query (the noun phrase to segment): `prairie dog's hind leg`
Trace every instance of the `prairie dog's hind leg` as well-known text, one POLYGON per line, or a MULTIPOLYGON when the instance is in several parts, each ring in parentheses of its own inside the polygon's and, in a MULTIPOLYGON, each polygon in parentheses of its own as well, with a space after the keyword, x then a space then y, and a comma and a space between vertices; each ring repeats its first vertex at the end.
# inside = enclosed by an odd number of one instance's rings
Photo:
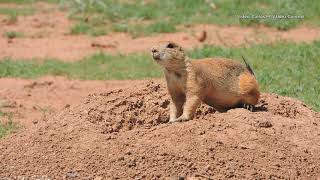
POLYGON ((234 108, 243 108, 248 110, 252 112, 256 111, 255 110, 255 106, 251 104, 243 103, 239 103, 241 104, 237 104, 239 105, 234 108))
POLYGON ((246 103, 242 104, 243 108, 244 108, 252 112, 254 112, 255 106, 250 104, 244 104, 246 103))

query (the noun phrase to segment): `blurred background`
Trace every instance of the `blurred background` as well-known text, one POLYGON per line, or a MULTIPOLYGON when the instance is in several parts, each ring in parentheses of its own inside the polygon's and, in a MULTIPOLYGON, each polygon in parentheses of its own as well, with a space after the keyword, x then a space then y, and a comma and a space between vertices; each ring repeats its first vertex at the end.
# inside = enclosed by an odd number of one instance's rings
POLYGON ((216 56, 232 58, 240 61, 242 55, 246 57, 253 68, 264 92, 271 92, 300 99, 316 110, 320 110, 319 96, 320 92, 320 2, 313 0, 298 1, 294 0, 133 0, 0 0, 0 118, 5 119, 0 127, 0 136, 9 132, 15 125, 13 121, 21 121, 24 125, 35 123, 40 119, 45 118, 65 107, 77 103, 83 96, 96 91, 100 92, 111 88, 128 86, 137 81, 152 78, 162 78, 162 71, 152 60, 149 54, 150 47, 159 41, 170 40, 181 44, 192 58, 214 57, 216 56))

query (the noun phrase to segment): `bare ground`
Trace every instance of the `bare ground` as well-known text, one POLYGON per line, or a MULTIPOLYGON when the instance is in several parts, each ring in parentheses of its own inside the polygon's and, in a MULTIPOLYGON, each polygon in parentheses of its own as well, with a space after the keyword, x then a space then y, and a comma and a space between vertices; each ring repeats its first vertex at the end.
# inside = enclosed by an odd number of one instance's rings
POLYGON ((234 109, 224 113, 217 113, 211 108, 204 105, 199 108, 195 119, 187 122, 168 124, 168 106, 169 102, 164 83, 156 81, 147 81, 131 84, 131 88, 116 88, 112 90, 92 94, 83 99, 78 105, 69 107, 45 121, 40 122, 24 130, 0 140, 0 177, 48 177, 56 179, 68 178, 81 179, 157 179, 161 178, 174 179, 185 177, 196 179, 315 179, 320 178, 320 114, 313 111, 303 103, 297 100, 272 94, 263 94, 259 105, 260 111, 252 113, 244 109, 234 109))
POLYGON ((181 44, 188 49, 200 47, 204 44, 209 44, 225 46, 234 46, 245 45, 249 46, 258 43, 271 43, 277 41, 309 42, 320 39, 320 28, 303 26, 287 31, 279 31, 273 28, 261 27, 220 26, 212 25, 197 25, 185 27, 178 27, 182 32, 155 35, 150 37, 146 37, 132 38, 129 34, 123 33, 110 33, 109 35, 97 37, 92 37, 85 35, 70 35, 70 29, 74 23, 68 18, 66 13, 58 10, 55 6, 42 3, 37 3, 32 6, 37 10, 34 15, 26 16, 19 16, 17 22, 13 24, 8 23, 8 18, 5 16, 0 16, 0 48, 0 59, 10 57, 15 59, 56 58, 66 61, 75 61, 100 51, 111 53, 122 53, 147 52, 151 46, 159 41, 168 40, 175 41, 181 44), (21 38, 9 39, 1 35, 10 31, 23 32, 25 36, 21 38), (206 38, 200 41, 203 32, 206 32, 206 38))
POLYGON ((7 78, 0 78, 0 107, 2 111, 13 113, 13 120, 18 123, 23 127, 29 127, 42 121, 45 121, 52 116, 66 107, 72 106, 78 104, 82 98, 91 93, 97 92, 101 92, 118 87, 128 87, 132 83, 140 81, 92 81, 72 80, 62 77, 56 77, 49 76, 31 80, 27 80, 7 78))

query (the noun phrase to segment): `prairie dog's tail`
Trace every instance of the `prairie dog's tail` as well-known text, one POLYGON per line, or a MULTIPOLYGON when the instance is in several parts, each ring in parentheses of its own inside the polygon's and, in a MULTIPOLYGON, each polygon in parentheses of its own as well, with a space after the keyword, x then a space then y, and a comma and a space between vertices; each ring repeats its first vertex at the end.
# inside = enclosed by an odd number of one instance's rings
POLYGON ((248 63, 247 62, 245 58, 244 57, 243 55, 242 58, 246 66, 246 67, 250 73, 254 76, 255 76, 255 75, 252 69, 248 63))

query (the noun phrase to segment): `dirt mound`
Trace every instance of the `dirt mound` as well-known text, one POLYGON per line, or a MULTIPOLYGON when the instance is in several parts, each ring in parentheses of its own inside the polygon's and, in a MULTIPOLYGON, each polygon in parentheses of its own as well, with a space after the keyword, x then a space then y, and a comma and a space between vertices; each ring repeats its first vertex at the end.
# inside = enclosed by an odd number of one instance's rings
POLYGON ((263 178, 274 179, 314 179, 320 176, 320 115, 309 108, 301 102, 293 99, 272 94, 263 94, 258 106, 259 112, 251 112, 244 109, 234 109, 224 113, 215 112, 212 108, 204 105, 198 108, 196 118, 188 122, 168 124, 168 110, 169 100, 164 83, 149 81, 131 87, 127 89, 117 89, 103 93, 90 95, 77 106, 68 107, 58 115, 45 122, 36 124, 34 128, 27 129, 4 139, 0 140, 0 179, 4 177, 44 178, 104 179, 146 179, 181 178, 185 177, 197 179, 259 179, 263 178))
MULTIPOLYGON (((149 128, 160 124, 168 122, 169 118, 168 114, 170 101, 165 86, 151 81, 140 88, 129 90, 118 89, 107 93, 95 94, 89 95, 83 103, 87 105, 81 107, 80 112, 82 113, 81 117, 94 124, 100 129, 102 133, 108 133, 131 130, 135 127, 149 128)), ((203 106, 197 113, 197 117, 215 111, 212 108, 203 106)))

